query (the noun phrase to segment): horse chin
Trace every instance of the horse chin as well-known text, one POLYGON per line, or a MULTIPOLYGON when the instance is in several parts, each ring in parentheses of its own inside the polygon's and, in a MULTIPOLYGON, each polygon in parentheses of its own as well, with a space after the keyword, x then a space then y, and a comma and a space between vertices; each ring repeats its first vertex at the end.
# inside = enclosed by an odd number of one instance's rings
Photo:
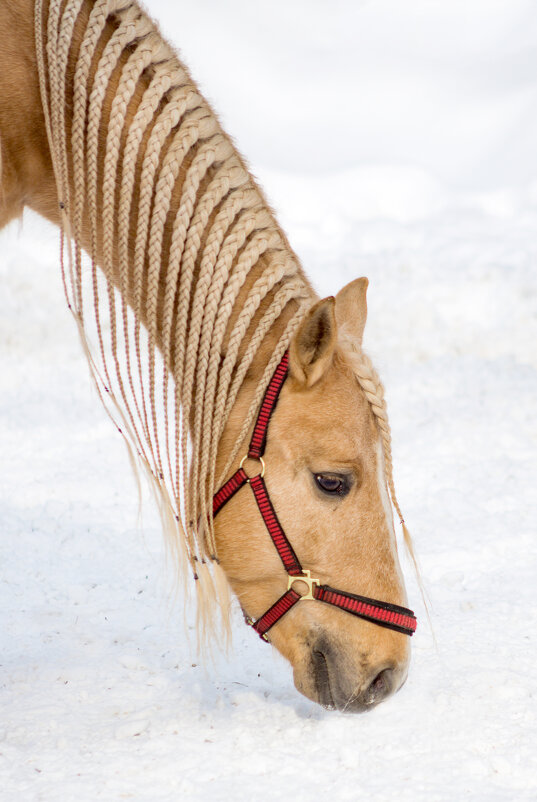
POLYGON ((350 661, 342 650, 323 637, 319 637, 310 649, 309 655, 294 667, 294 683, 298 691, 308 698, 329 710, 358 713, 369 711, 395 693, 403 685, 407 675, 408 664, 396 665, 389 662, 372 668, 366 659, 360 660, 357 667, 355 660, 350 661))

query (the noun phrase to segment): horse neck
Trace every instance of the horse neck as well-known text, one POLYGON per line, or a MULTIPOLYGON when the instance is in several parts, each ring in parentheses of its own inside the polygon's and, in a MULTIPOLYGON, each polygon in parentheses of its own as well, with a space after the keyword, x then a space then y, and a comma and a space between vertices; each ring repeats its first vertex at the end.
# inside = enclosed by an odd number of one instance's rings
MULTIPOLYGON (((215 364, 228 370, 227 388, 244 366, 220 436, 217 472, 243 431, 245 418, 268 380, 270 367, 285 348, 302 310, 314 295, 257 185, 185 69, 136 4, 115 14, 97 18, 98 3, 84 0, 71 20, 60 2, 43 0, 42 27, 41 85, 43 98, 39 96, 39 46, 37 61, 10 55, 24 74, 25 97, 19 99, 26 121, 11 133, 20 140, 20 131, 32 132, 24 140, 25 155, 12 170, 24 203, 67 230, 75 241, 75 271, 81 272, 80 247, 86 251, 148 330, 151 343, 161 352, 166 368, 184 390, 188 421, 192 424, 208 382, 196 380, 205 370, 213 378, 212 395, 216 395, 215 364), (99 33, 91 39, 91 27, 99 33)), ((22 35, 29 40, 27 48, 19 44, 19 52, 34 52, 33 1, 18 0, 22 35)), ((11 128, 4 113, 1 127, 11 128)), ((0 112, 11 100, 0 101, 0 112)), ((12 139, 2 130, 2 140, 12 139)))

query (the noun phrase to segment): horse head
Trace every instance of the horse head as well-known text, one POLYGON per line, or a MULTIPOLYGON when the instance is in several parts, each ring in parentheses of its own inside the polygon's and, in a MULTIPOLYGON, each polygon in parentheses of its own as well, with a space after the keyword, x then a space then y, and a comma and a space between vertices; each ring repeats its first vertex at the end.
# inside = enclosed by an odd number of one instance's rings
MULTIPOLYGON (((283 386, 268 429, 264 459, 266 488, 277 517, 300 562, 320 584, 338 588, 345 592, 384 600, 392 605, 404 605, 406 597, 397 551, 390 496, 392 490, 390 441, 382 386, 361 345, 367 312, 366 299, 367 279, 358 279, 342 289, 335 298, 320 300, 309 310, 289 347, 289 374, 283 386)), ((410 654, 409 639, 399 631, 394 631, 309 598, 296 603, 270 630, 269 640, 292 664, 296 689, 326 707, 358 711, 370 708, 400 688, 406 678, 410 654)), ((288 578, 282 561, 270 538, 252 493, 236 493, 214 521, 219 559, 247 617, 258 618, 286 591, 288 578)), ((307 584, 298 580, 293 584, 299 594, 308 592, 307 584)))

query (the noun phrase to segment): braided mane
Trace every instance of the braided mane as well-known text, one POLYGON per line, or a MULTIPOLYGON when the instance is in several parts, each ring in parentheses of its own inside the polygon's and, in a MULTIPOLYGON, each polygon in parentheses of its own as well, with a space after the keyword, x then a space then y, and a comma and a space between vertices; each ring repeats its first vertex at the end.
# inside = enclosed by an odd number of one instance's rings
POLYGON ((217 558, 211 516, 217 449, 227 420, 251 366, 269 332, 279 332, 228 464, 235 459, 271 376, 313 296, 296 259, 253 178, 180 61, 136 2, 125 0, 35 0, 36 47, 42 100, 56 183, 68 267, 62 270, 67 300, 77 322, 96 386, 106 409, 129 444, 132 460, 147 469, 157 496, 167 532, 180 563, 190 565, 197 581, 199 613, 212 623, 217 606, 226 620, 227 588, 216 565, 211 573, 205 561, 217 558), (274 329, 285 311, 285 326, 274 329))
MULTIPOLYGON (((179 567, 190 566, 197 581, 200 633, 214 632, 218 611, 227 630, 228 586, 218 565, 212 519, 212 496, 229 471, 249 431, 271 377, 314 296, 296 258, 255 181, 183 65, 135 0, 35 0, 36 49, 42 102, 56 183, 62 234, 62 273, 67 301, 77 323, 95 384, 106 410, 125 439, 133 465, 146 471, 159 504, 164 527, 179 567), (217 448, 240 391, 246 387, 255 360, 262 377, 249 396, 249 407, 224 469, 216 476, 217 448), (269 353, 262 348, 270 335, 273 343, 269 353)), ((394 506, 402 521, 393 481, 390 431, 381 381, 362 349, 342 339, 342 351, 371 406, 382 435, 387 483, 394 506)), ((412 545, 403 523, 406 545, 412 545)))

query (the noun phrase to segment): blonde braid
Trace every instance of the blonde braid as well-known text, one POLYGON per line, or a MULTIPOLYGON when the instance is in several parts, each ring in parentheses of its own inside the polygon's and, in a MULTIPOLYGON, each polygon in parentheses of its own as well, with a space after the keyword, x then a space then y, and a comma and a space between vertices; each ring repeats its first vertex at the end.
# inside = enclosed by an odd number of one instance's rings
MULTIPOLYGON (((135 24, 137 38, 144 37, 131 55, 122 72, 119 84, 112 104, 108 126, 103 173, 102 195, 103 199, 102 213, 103 229, 103 261, 107 266, 112 264, 114 237, 115 197, 121 137, 125 122, 128 105, 133 96, 141 74, 151 62, 155 44, 158 40, 155 34, 151 32, 151 24, 147 18, 140 17, 135 24)), ((128 289, 128 260, 119 259, 119 285, 122 293, 126 294, 128 289)), ((128 220, 126 227, 128 236, 128 220)), ((121 223, 126 224, 124 218, 121 223)))
MULTIPOLYGON (((226 348, 226 353, 221 370, 221 376, 225 378, 227 383, 219 385, 215 408, 217 412, 226 398, 233 371, 238 363, 238 354, 247 331, 261 302, 280 280, 284 276, 286 268, 285 262, 273 263, 270 273, 262 274, 256 281, 251 289, 246 302, 240 311, 226 348)), ((193 486, 198 490, 194 495, 193 515, 196 520, 198 516, 197 499, 205 501, 206 488, 200 488, 197 479, 199 477, 198 470, 201 457, 200 453, 202 441, 201 433, 202 405, 198 405, 195 411, 195 417, 192 432, 193 442, 198 444, 198 448, 193 452, 192 468, 193 486)), ((204 387, 203 379, 198 381, 196 389, 204 387)), ((207 398, 205 406, 212 407, 211 399, 207 398)))
POLYGON ((391 439, 391 430, 388 417, 383 385, 370 359, 356 343, 343 337, 340 342, 343 353, 364 393, 369 402, 380 432, 384 457, 384 472, 392 503, 401 523, 405 545, 412 560, 420 588, 421 594, 428 614, 428 605, 419 567, 415 553, 411 536, 405 522, 396 494, 393 473, 393 465, 391 439))
MULTIPOLYGON (((118 63, 123 51, 137 36, 137 22, 141 13, 134 4, 118 11, 119 24, 107 44, 99 61, 88 103, 86 140, 86 180, 88 209, 91 228, 91 249, 94 257, 98 250, 97 197, 98 193, 98 157, 99 131, 106 92, 112 74, 118 63)), ((99 307, 99 294, 95 258, 92 258, 92 267, 94 308, 103 368, 108 387, 112 384, 105 353, 99 307)), ((109 310, 112 310, 112 283, 113 274, 110 264, 104 263, 103 268, 107 277, 107 290, 109 301, 109 310)), ((115 342, 111 347, 115 354, 115 342)))
MULTIPOLYGON (((197 206, 194 219, 189 223, 192 218, 194 207, 192 197, 186 198, 183 204, 183 197, 177 213, 169 255, 169 265, 163 314, 163 346, 165 355, 169 360, 171 356, 171 339, 173 314, 177 297, 179 276, 184 274, 193 275, 197 256, 201 242, 201 236, 207 225, 210 215, 228 193, 246 180, 246 174, 236 163, 236 157, 232 156, 230 160, 214 178, 197 206), (225 174, 220 174, 225 168, 225 174)), ((202 280, 207 263, 202 261, 200 268, 200 276, 198 280, 202 280)), ((209 261, 209 268, 212 272, 214 259, 209 261)))
POLYGON ((82 237, 82 225, 85 202, 85 187, 86 183, 85 166, 85 139, 87 96, 87 86, 93 57, 99 39, 106 24, 107 15, 112 6, 119 7, 119 2, 113 3, 109 0, 97 0, 91 11, 85 36, 81 44, 75 70, 74 81, 71 144, 74 193, 74 207, 72 214, 73 233, 75 244, 75 268, 77 276, 76 292, 79 298, 79 312, 82 323, 84 318, 83 306, 81 253, 80 244, 82 237))
MULTIPOLYGON (((254 230, 256 219, 250 209, 260 202, 256 193, 239 190, 231 195, 229 200, 217 216, 201 259, 200 276, 209 270, 214 276, 206 301, 204 316, 214 324, 222 291, 229 274, 234 257, 250 233, 254 230), (233 221, 237 221, 230 235, 225 235, 233 221)), ((177 301, 178 305, 177 318, 177 333, 173 361, 177 371, 182 372, 185 349, 190 295, 194 267, 194 263, 188 261, 181 273, 177 301)))
MULTIPOLYGON (((211 279, 210 289, 205 301, 203 313, 203 329, 199 357, 202 361, 203 368, 199 373, 197 387, 192 386, 191 394, 184 403, 184 409, 190 411, 194 393, 212 408, 221 366, 221 348, 227 325, 233 306, 230 295, 236 297, 244 281, 248 265, 259 258, 262 251, 261 242, 266 243, 265 236, 256 238, 255 242, 250 241, 241 253, 231 277, 228 283, 233 260, 257 225, 270 223, 271 219, 266 209, 259 204, 259 195, 247 193, 244 200, 253 206, 250 210, 237 214, 237 221, 226 238, 218 255, 211 279)), ((233 204, 220 222, 223 228, 229 221, 228 213, 233 211, 233 204)), ((212 417, 209 425, 211 430, 216 422, 212 417)), ((196 485, 192 484, 194 492, 196 485)))
POLYGON ((46 50, 49 56, 50 74, 54 76, 53 83, 59 94, 60 102, 54 105, 54 116, 52 120, 52 124, 58 139, 58 157, 61 173, 60 183, 64 191, 63 202, 65 207, 69 208, 70 199, 69 193, 67 153, 65 122, 65 93, 66 73, 71 40, 76 20, 82 4, 83 0, 77 0, 66 7, 57 31, 57 38, 54 42, 52 29, 59 23, 56 15, 61 11, 61 3, 57 4, 49 9, 49 45, 46 50))
POLYGON ((181 136, 177 137, 167 153, 157 182, 148 252, 149 269, 147 282, 148 286, 147 317, 153 321, 156 317, 162 244, 166 219, 169 211, 172 194, 182 161, 190 149, 203 137, 211 137, 200 145, 183 182, 181 199, 190 209, 194 208, 198 188, 202 178, 211 164, 221 156, 229 155, 229 149, 218 135, 214 136, 216 125, 215 121, 209 117, 201 117, 193 114, 193 119, 187 120, 181 128, 181 136))
MULTIPOLYGON (((138 43, 122 71, 120 81, 112 105, 109 119, 103 173, 103 186, 102 190, 103 204, 102 216, 103 228, 103 264, 108 266, 111 273, 113 263, 115 195, 121 136, 125 121, 128 105, 134 94, 139 77, 152 60, 155 46, 158 45, 158 38, 152 31, 152 25, 146 17, 142 16, 137 19, 135 24, 138 43)), ((142 456, 149 461, 149 456, 144 446, 145 431, 133 383, 129 349, 124 348, 127 365, 127 380, 134 402, 135 412, 126 394, 117 347, 117 333, 114 295, 110 292, 109 299, 112 350, 120 392, 131 426, 136 438, 137 447, 142 456), (142 422, 142 433, 138 430, 137 420, 142 422)), ((120 255, 118 249, 118 281, 121 294, 121 312, 124 343, 128 343, 128 320, 126 302, 128 295, 128 261, 120 255)), ((128 220, 125 237, 128 237, 128 220)), ((118 220, 118 232, 122 223, 118 220)))
MULTIPOLYGON (((231 316, 237 296, 252 266, 256 264, 263 253, 270 247, 274 247, 280 240, 278 233, 274 232, 269 233, 263 229, 255 232, 243 251, 240 255, 236 266, 225 289, 219 307, 219 315, 213 330, 212 338, 215 348, 221 348, 228 322, 231 316)), ((183 387, 191 388, 189 393, 183 391, 182 398, 184 425, 189 422, 191 409, 194 398, 195 386, 193 380, 196 368, 196 362, 198 321, 203 317, 203 310, 193 309, 192 314, 191 325, 193 332, 189 339, 185 360, 185 365, 183 379, 183 387)), ((189 520, 195 521, 195 503, 190 492, 187 505, 189 520)), ((183 461, 187 460, 186 430, 184 432, 182 457, 183 461)), ((187 496, 186 479, 183 491, 187 496)), ((222 378, 222 372, 218 375, 222 378)))
POLYGON ((145 131, 153 119, 154 114, 164 95, 170 88, 173 78, 178 76, 170 75, 170 66, 167 60, 157 65, 153 79, 144 93, 140 105, 128 130, 127 137, 123 152, 118 220, 118 255, 120 263, 128 264, 129 224, 138 153, 145 131))
MULTIPOLYGON (((211 389, 216 383, 220 358, 220 344, 215 345, 214 336, 214 331, 219 319, 220 300, 225 284, 228 279, 233 259, 246 238, 255 229, 256 217, 255 213, 247 212, 238 216, 238 222, 224 242, 218 255, 214 269, 214 279, 211 283, 211 290, 207 299, 205 308, 208 313, 206 321, 207 330, 210 330, 212 359, 209 357, 209 366, 207 370, 207 387, 206 396, 210 397, 211 389)), ((186 455, 186 437, 188 422, 188 418, 185 413, 186 407, 184 403, 184 377, 185 373, 183 359, 186 348, 186 334, 188 330, 188 298, 182 295, 183 289, 181 281, 180 288, 178 318, 178 336, 176 342, 174 363, 176 367, 176 378, 179 395, 183 402, 179 442, 185 444, 180 453, 184 463, 186 455)), ((199 310, 193 310, 193 315, 205 314, 199 310)), ((185 480, 183 478, 183 493, 186 493, 185 480)), ((224 319, 222 335, 225 331, 226 324, 224 319)), ((192 388, 188 403, 190 409, 192 388)), ((190 278, 187 274, 186 279, 190 278)))
MULTIPOLYGON (((380 432, 383 447, 386 469, 386 474, 391 496, 393 501, 395 494, 392 473, 391 431, 388 418, 387 407, 384 395, 384 388, 379 376, 368 355, 361 350, 356 350, 354 343, 350 348, 348 343, 342 338, 340 343, 351 366, 354 374, 370 405, 380 432)), ((398 505, 394 500, 394 505, 402 523, 403 518, 398 505)))
MULTIPOLYGON (((262 274, 255 282, 244 305, 240 311, 226 346, 226 353, 219 374, 219 379, 214 407, 215 411, 214 420, 219 422, 219 429, 222 425, 225 407, 234 370, 238 360, 238 355, 246 333, 262 301, 266 296, 282 279, 289 269, 289 265, 280 253, 275 253, 275 261, 272 265, 270 273, 262 274)), ((218 440, 220 432, 215 435, 218 440)))
MULTIPOLYGON (((169 48, 161 43, 156 47, 159 60, 154 69, 154 74, 150 83, 143 95, 140 105, 128 130, 123 156, 118 217, 118 258, 120 266, 129 264, 129 241, 130 219, 138 152, 145 132, 150 123, 163 97, 173 84, 183 84, 187 77, 183 69, 174 69, 169 48)), ((146 442, 150 443, 150 434, 148 424, 148 416, 145 400, 138 333, 135 338, 140 396, 135 388, 132 373, 130 351, 127 346, 129 339, 127 315, 123 316, 123 324, 129 386, 133 397, 137 414, 143 429, 146 442)), ((133 295, 131 286, 128 297, 133 295)))
MULTIPOLYGON (((199 276, 194 293, 193 305, 186 351, 183 382, 194 389, 193 379, 197 364, 198 347, 202 325, 205 315, 205 308, 202 304, 206 296, 206 291, 209 287, 211 277, 207 271, 199 276)), ((226 294, 231 287, 231 293, 237 292, 244 280, 247 272, 246 266, 241 270, 241 258, 244 265, 252 265, 252 258, 257 262, 256 253, 263 253, 265 240, 260 236, 257 251, 253 245, 248 253, 246 248, 240 259, 227 286, 220 306, 217 324, 213 332, 213 337, 218 337, 217 333, 219 328, 223 335, 225 328, 223 321, 227 322, 226 311, 226 294)), ((222 265, 223 274, 227 273, 226 265, 222 265)), ((231 303, 228 297, 227 304, 231 303)))
MULTIPOLYGON (((300 303, 297 310, 291 319, 273 351, 270 359, 264 371, 262 379, 259 384, 234 446, 230 452, 228 459, 214 486, 222 484, 236 459, 240 449, 253 425, 268 384, 289 345, 290 341, 301 323, 308 308, 312 303, 311 290, 305 294, 306 303, 300 303)), ((216 457, 212 462, 214 471, 216 463, 216 457)))
MULTIPOLYGON (((63 112, 60 104, 52 106, 49 110, 49 120, 47 126, 47 132, 52 138, 51 146, 56 184, 59 194, 59 203, 62 237, 68 225, 67 215, 64 211, 68 203, 67 168, 66 160, 67 156, 65 145, 65 132, 60 130, 63 112)), ((49 8, 49 15, 47 27, 47 41, 46 50, 49 67, 49 81, 52 92, 62 93, 61 70, 62 52, 58 52, 60 47, 60 27, 61 3, 57 0, 51 0, 49 8)), ((76 292, 73 288, 72 260, 69 258, 70 276, 69 283, 65 273, 64 263, 62 257, 62 277, 65 295, 70 309, 76 309, 76 292)), ((66 41, 61 41, 64 46, 66 41)))
MULTIPOLYGON (((284 282, 275 292, 271 303, 267 308, 248 344, 228 390, 225 409, 220 422, 220 431, 215 439, 217 443, 223 431, 247 372, 258 350, 272 326, 280 317, 287 304, 292 300, 301 302, 305 300, 311 301, 311 295, 307 290, 302 279, 295 276, 292 280, 284 282)), ((209 432, 211 427, 207 427, 209 432)))
MULTIPOLYGON (((137 221, 133 271, 133 279, 134 285, 133 300, 135 308, 140 308, 142 292, 143 275, 150 218, 155 179, 159 163, 161 150, 168 135, 179 123, 186 111, 197 107, 201 99, 197 93, 188 85, 175 87, 169 102, 164 107, 163 111, 153 126, 144 156, 139 184, 140 188, 140 195, 137 213, 137 221)), ((205 113, 198 108, 198 116, 205 113)))
MULTIPOLYGON (((148 248, 146 317, 149 329, 149 384, 151 408, 154 424, 154 439, 157 452, 159 475, 163 474, 156 421, 154 369, 153 349, 157 341, 157 310, 159 286, 161 248, 165 224, 171 201, 172 194, 182 162, 188 152, 198 140, 214 133, 216 129, 216 122, 207 112, 201 108, 195 110, 186 119, 178 132, 165 156, 156 186, 148 248)), ((197 163, 194 157, 189 183, 185 178, 187 196, 198 178, 200 167, 204 171, 206 160, 214 161, 215 150, 210 149, 208 154, 202 153, 197 163)))
POLYGON ((174 303, 179 269, 189 275, 193 274, 196 254, 201 242, 201 235, 212 209, 224 192, 229 189, 229 177, 223 181, 219 176, 216 183, 211 185, 200 200, 197 196, 201 183, 212 166, 221 164, 231 155, 231 145, 218 133, 201 143, 186 173, 182 188, 180 205, 176 215, 175 228, 177 235, 173 238, 170 253, 173 269, 169 273, 170 279, 166 286, 168 307, 174 303))
MULTIPOLYGON (((194 120, 207 115, 199 106, 202 98, 187 84, 174 88, 171 98, 152 128, 144 156, 140 180, 140 196, 138 206, 133 272, 133 301, 135 309, 141 309, 144 272, 146 264, 147 243, 151 233, 150 221, 155 179, 160 159, 160 153, 169 134, 179 123, 185 112, 193 108, 194 120)), ((156 472, 161 475, 162 469, 154 409, 154 364, 152 351, 156 345, 155 339, 151 336, 154 331, 153 321, 149 321, 146 314, 150 333, 149 380, 151 414, 153 418, 153 427, 149 423, 149 414, 144 400, 143 405, 144 425, 149 441, 154 440, 150 450, 157 455, 156 472)), ((135 330, 135 346, 139 375, 143 378, 142 358, 140 348, 140 322, 137 318, 135 330)), ((149 263, 148 270, 152 275, 159 271, 158 265, 149 263)), ((155 191, 155 209, 159 207, 158 193, 155 191)), ((148 298, 152 297, 148 277, 148 298)), ((176 133, 176 138, 180 140, 180 134, 176 133)))
MULTIPOLYGON (((218 252, 214 239, 206 245, 201 257, 201 262, 194 293, 193 308, 203 310, 203 316, 199 315, 193 321, 194 331, 190 330, 189 348, 194 344, 197 351, 198 366, 197 377, 205 381, 208 367, 208 362, 212 333, 217 314, 219 300, 223 286, 228 274, 226 263, 217 261, 218 252), (215 288, 215 273, 217 269, 221 271, 218 283, 218 289, 215 288)), ((200 203, 191 227, 194 236, 187 241, 182 266, 182 273, 192 276, 201 241, 199 237, 207 222, 209 209, 200 203), (198 218, 198 211, 203 213, 198 218)), ((220 190, 216 196, 210 191, 210 206, 217 200, 222 191, 232 185, 244 182, 244 170, 231 168, 228 180, 217 188, 220 190)), ((217 229, 217 242, 221 242, 224 233, 220 230, 220 220, 212 227, 217 229)), ((205 394, 205 384, 196 388, 196 395, 202 398, 205 394)), ((222 229, 227 226, 226 222, 222 229)))
MULTIPOLYGON (((191 180, 188 192, 183 189, 181 199, 174 222, 172 239, 168 256, 168 270, 165 280, 165 294, 162 313, 162 349, 166 361, 170 365, 171 353, 172 326, 179 275, 193 274, 195 262, 195 255, 199 249, 201 234, 207 224, 211 212, 229 190, 237 181, 237 170, 230 164, 227 172, 223 177, 219 173, 209 186, 196 208, 196 194, 191 180)), ((168 423, 168 378, 166 368, 163 376, 164 388, 164 405, 167 429, 168 423)), ((229 143, 220 139, 219 146, 220 153, 215 152, 215 159, 219 156, 227 156, 230 148, 229 143)), ((167 462, 170 476, 174 474, 169 438, 166 441, 167 462)), ((179 466, 180 458, 179 452, 175 448, 175 472, 178 480, 180 470, 179 466)), ((175 417, 176 429, 180 414, 177 407, 175 417)), ((198 183, 201 178, 202 173, 198 165, 198 183)), ((202 158, 207 159, 208 154, 204 153, 202 158)), ((180 378, 176 370, 176 381, 180 378)), ((174 442, 179 441, 176 435, 174 442)), ((190 172, 195 165, 191 165, 190 172)))
MULTIPOLYGON (((129 45, 137 36, 137 23, 141 14, 136 7, 131 5, 126 10, 119 12, 120 25, 115 31, 107 44, 99 62, 89 99, 88 112, 86 151, 87 155, 87 194, 90 218, 92 222, 92 251, 97 252, 97 203, 99 130, 101 123, 102 111, 108 83, 125 47, 129 45)), ((109 270, 109 264, 103 266, 109 270)))
POLYGON ((201 518, 209 521, 209 548, 211 554, 215 554, 216 548, 212 515, 212 499, 216 491, 215 482, 215 473, 216 455, 221 436, 246 375, 259 348, 273 325, 280 317, 288 303, 293 300, 310 298, 302 279, 296 276, 293 280, 284 283, 275 292, 254 333, 249 341, 243 356, 236 370, 229 388, 224 411, 220 423, 219 433, 213 435, 212 426, 214 399, 209 399, 205 405, 196 407, 196 414, 199 419, 195 421, 194 430, 200 433, 201 441, 200 449, 201 463, 197 476, 192 481, 200 487, 199 497, 202 499, 201 518), (202 488, 203 477, 209 475, 209 481, 202 488))
MULTIPOLYGON (((172 239, 168 256, 168 270, 165 281, 165 294, 162 315, 162 349, 166 361, 170 364, 173 315, 178 291, 179 276, 192 275, 194 271, 196 253, 201 243, 201 235, 206 226, 211 212, 238 179, 237 172, 233 164, 228 164, 228 171, 222 176, 219 172, 208 187, 196 208, 196 198, 197 188, 205 171, 215 160, 227 157, 231 149, 228 142, 220 138, 212 158, 207 151, 196 155, 197 165, 192 164, 185 180, 188 190, 183 187, 181 198, 173 226, 172 239), (195 182, 188 179, 194 169, 196 178, 195 182)), ((164 405, 166 419, 168 415, 168 391, 167 370, 163 376, 164 384, 164 405)), ((169 474, 173 475, 171 451, 168 437, 166 447, 169 474)), ((175 448, 175 472, 178 480, 180 469, 180 452, 175 448)), ((177 365, 175 375, 177 383, 182 385, 182 376, 179 372, 181 365, 177 365)), ((176 405, 175 420, 176 426, 181 415, 176 405)), ((178 442, 177 435, 173 441, 178 442)))

